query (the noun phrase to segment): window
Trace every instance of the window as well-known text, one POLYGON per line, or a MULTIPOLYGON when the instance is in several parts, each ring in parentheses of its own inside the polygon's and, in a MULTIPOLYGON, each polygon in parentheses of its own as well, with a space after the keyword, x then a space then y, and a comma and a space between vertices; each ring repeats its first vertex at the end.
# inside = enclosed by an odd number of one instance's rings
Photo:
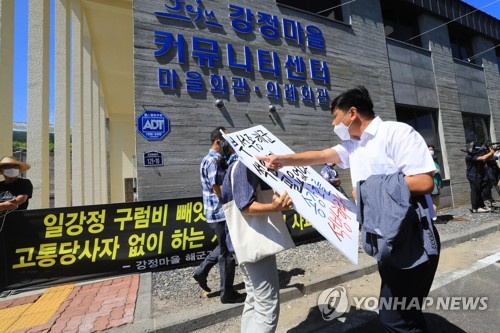
POLYGON ((487 116, 467 115, 462 115, 465 134, 466 143, 473 141, 479 141, 483 142, 489 139, 489 132, 487 124, 489 124, 489 119, 487 116))
MULTIPOLYGON (((428 110, 422 110, 404 107, 396 107, 396 113, 397 121, 405 123, 413 127, 424 139, 427 145, 433 145, 435 148, 435 156, 439 165, 443 167, 443 163, 437 126, 437 112, 428 110)), ((441 170, 442 174, 444 179, 444 170, 441 170)))
MULTIPOLYGON (((451 47, 452 57, 465 61, 469 61, 469 58, 473 55, 472 40, 472 35, 469 30, 464 27, 457 24, 450 23, 448 27, 449 31, 450 45, 451 47)), ((471 62, 476 63, 472 59, 471 62)))
POLYGON ((401 1, 386 0, 381 2, 385 36, 391 38, 417 46, 421 47, 421 41, 420 37, 417 37, 420 33, 418 22, 419 13, 417 12, 417 8, 401 1))
POLYGON ((285 5, 299 9, 316 14, 327 17, 327 18, 339 21, 344 21, 343 18, 341 3, 341 0, 321 1, 314 1, 292 0, 277 0, 276 3, 285 5))
POLYGON ((497 62, 498 70, 500 74, 500 44, 497 44, 495 49, 497 62))

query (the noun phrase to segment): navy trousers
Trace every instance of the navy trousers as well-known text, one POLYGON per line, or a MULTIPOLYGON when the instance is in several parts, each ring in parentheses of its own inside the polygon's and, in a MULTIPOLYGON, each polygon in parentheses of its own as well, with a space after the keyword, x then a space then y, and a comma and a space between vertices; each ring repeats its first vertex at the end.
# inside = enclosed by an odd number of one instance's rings
MULTIPOLYGON (((393 266, 387 263, 379 262, 378 267, 379 273, 382 279, 379 304, 384 304, 381 299, 385 298, 385 304, 390 304, 397 300, 399 301, 398 306, 379 309, 379 318, 384 328, 385 332, 397 333, 408 332, 429 332, 421 309, 424 299, 429 293, 439 261, 439 255, 429 256, 429 260, 411 269, 401 269, 393 266), (412 306, 412 298, 417 298, 419 307, 412 306), (405 297, 405 302, 401 302, 405 297)), ((440 243, 439 236, 436 229, 434 228, 438 246, 440 249, 440 243)))
POLYGON ((235 260, 228 248, 226 241, 226 234, 225 221, 212 223, 208 224, 217 236, 218 245, 205 259, 195 271, 194 274, 202 276, 207 276, 211 268, 217 263, 219 264, 220 278, 221 281, 220 286, 220 297, 224 298, 233 296, 235 292, 233 287, 235 274, 235 260))

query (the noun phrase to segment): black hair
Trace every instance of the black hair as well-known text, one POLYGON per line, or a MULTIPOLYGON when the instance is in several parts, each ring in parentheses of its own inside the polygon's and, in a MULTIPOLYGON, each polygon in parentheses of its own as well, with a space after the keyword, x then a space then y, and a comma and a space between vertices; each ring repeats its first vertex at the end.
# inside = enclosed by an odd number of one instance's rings
POLYGON ((224 133, 226 130, 226 128, 222 126, 220 126, 216 128, 211 132, 211 141, 212 145, 216 140, 223 140, 223 135, 222 137, 221 129, 224 133))
POLYGON ((429 144, 428 147, 429 148, 435 149, 435 146, 433 144, 429 144))
POLYGON ((351 107, 355 107, 360 115, 368 118, 372 118, 376 115, 373 110, 373 103, 370 96, 368 90, 363 86, 361 85, 346 91, 342 93, 333 100, 331 104, 331 112, 333 113, 336 108, 338 108, 345 112, 347 112, 351 107))

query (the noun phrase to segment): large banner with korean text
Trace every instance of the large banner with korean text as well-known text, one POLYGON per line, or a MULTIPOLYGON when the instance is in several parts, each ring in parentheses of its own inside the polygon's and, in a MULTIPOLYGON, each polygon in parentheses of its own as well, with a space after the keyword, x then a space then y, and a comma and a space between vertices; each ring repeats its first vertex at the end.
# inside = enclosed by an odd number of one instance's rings
POLYGON ((310 221, 314 228, 343 253, 348 259, 357 265, 358 257, 358 247, 359 225, 356 219, 355 204, 338 191, 314 170, 310 167, 303 166, 299 167, 286 166, 276 171, 266 168, 263 161, 256 160, 257 156, 290 154, 294 152, 263 126, 259 125, 248 129, 226 134, 224 136, 238 154, 240 161, 276 191, 281 194, 286 191, 292 199, 296 211, 310 221))
MULTIPOLYGON (((173 269, 186 266, 203 260, 213 249, 217 243, 215 235, 206 222, 201 198, 141 202, 35 210, 15 211, 0 219, 0 231, 0 291, 6 290, 37 288, 64 282, 147 271, 173 269)), ((311 226, 308 221, 293 211, 288 211, 283 214, 295 242, 300 242, 321 237, 311 226)))

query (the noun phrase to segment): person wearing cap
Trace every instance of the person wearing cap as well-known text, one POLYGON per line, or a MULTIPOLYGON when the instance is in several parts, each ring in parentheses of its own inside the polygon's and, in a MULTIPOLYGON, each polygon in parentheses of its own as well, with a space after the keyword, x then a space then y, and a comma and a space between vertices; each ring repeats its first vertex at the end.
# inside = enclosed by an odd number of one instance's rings
POLYGON ((21 162, 10 156, 5 156, 0 161, 0 174, 4 176, 4 181, 0 181, 0 211, 21 210, 28 208, 29 200, 32 196, 33 186, 30 180, 21 178, 20 174, 26 172, 31 167, 28 163, 21 162))
POLYGON ((486 213, 491 212, 491 208, 487 208, 483 200, 482 192, 483 190, 483 180, 485 177, 486 172, 485 163, 494 156, 494 149, 490 147, 486 150, 483 146, 472 140, 467 146, 467 155, 465 156, 466 168, 466 176, 469 182, 471 191, 470 190, 471 210, 472 213, 486 213))

